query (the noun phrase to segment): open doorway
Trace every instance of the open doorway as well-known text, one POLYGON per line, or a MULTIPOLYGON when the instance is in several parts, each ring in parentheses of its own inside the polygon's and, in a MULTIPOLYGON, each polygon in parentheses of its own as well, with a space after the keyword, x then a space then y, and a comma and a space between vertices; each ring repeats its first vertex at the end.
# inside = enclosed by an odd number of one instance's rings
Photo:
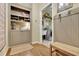
POLYGON ((45 7, 42 11, 42 42, 45 44, 50 44, 50 43, 52 40, 52 4, 49 4, 49 5, 45 7))

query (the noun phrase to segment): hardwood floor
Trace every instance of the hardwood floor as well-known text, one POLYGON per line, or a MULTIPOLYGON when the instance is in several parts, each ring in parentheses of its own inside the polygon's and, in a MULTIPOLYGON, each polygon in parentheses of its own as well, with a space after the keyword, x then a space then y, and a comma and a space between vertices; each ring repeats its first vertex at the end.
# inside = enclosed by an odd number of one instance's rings
POLYGON ((50 52, 49 48, 41 44, 33 44, 33 46, 32 44, 33 48, 27 51, 26 51, 12 55, 13 56, 50 56, 50 52))
POLYGON ((11 49, 12 48, 9 48, 6 54, 6 56, 10 55, 11 49))
POLYGON ((38 55, 43 56, 49 56, 50 55, 50 51, 49 48, 41 44, 37 44, 33 45, 35 47, 32 49, 32 53, 35 55, 40 56, 38 55))
POLYGON ((11 47, 11 50, 10 55, 14 55, 22 52, 25 51, 31 50, 33 48, 31 44, 29 43, 25 43, 23 44, 19 44, 11 47))

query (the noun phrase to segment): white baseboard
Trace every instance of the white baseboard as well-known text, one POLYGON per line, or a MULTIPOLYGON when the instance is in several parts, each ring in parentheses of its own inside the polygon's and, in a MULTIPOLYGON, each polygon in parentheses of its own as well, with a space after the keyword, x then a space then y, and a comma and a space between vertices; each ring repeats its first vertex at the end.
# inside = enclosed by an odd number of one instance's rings
POLYGON ((40 43, 37 41, 33 42, 31 43, 33 44, 40 43))

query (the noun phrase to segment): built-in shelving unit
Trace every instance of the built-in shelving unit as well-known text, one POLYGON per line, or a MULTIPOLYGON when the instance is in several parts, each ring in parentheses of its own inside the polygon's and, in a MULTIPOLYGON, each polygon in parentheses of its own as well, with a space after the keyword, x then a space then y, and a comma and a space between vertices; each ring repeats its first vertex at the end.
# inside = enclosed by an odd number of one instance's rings
POLYGON ((13 6, 11 6, 11 30, 18 30, 16 29, 21 30, 21 28, 25 26, 26 28, 26 25, 24 25, 28 23, 29 24, 27 28, 30 27, 30 11, 26 10, 13 6))

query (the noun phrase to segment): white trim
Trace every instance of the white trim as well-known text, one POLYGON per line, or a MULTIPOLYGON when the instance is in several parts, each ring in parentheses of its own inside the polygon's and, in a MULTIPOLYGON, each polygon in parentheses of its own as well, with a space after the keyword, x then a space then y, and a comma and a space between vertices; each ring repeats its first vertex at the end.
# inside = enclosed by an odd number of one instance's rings
POLYGON ((43 9, 47 7, 50 3, 49 3, 45 5, 41 8, 40 13, 40 41, 42 44, 42 33, 41 35, 42 31, 42 13, 43 9))
POLYGON ((50 3, 49 3, 47 4, 46 4, 41 8, 40 13, 40 41, 42 44, 42 33, 41 35, 42 31, 42 13, 43 9, 47 7, 50 3))
POLYGON ((36 42, 32 42, 32 44, 35 44, 40 42, 38 41, 34 41, 36 42))

